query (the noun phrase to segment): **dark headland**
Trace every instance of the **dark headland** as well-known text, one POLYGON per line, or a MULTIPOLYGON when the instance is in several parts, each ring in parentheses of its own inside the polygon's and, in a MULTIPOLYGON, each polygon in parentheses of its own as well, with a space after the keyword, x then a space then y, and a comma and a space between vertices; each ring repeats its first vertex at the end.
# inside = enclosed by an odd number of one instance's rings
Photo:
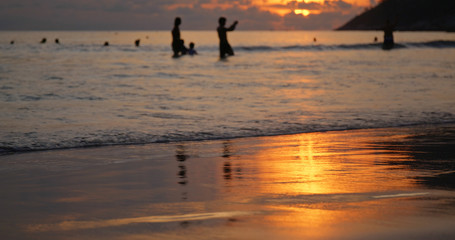
POLYGON ((446 31, 455 32, 455 0, 383 0, 376 6, 368 10, 357 16, 336 30, 381 30, 387 20, 392 22, 396 22, 396 30, 405 31, 446 31))

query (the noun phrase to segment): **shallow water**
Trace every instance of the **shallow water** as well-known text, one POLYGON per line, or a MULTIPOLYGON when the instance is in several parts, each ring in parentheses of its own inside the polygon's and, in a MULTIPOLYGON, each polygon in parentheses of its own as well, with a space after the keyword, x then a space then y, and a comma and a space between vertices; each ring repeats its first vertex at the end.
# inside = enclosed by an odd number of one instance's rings
POLYGON ((189 140, 226 139, 237 137, 259 136, 332 130, 355 129, 455 122, 455 33, 413 33, 397 32, 395 37, 400 46, 391 51, 382 51, 379 43, 373 43, 373 37, 381 37, 381 32, 231 32, 229 38, 237 55, 223 62, 218 59, 216 32, 183 31, 182 36, 187 42, 194 41, 200 54, 194 57, 170 58, 170 31, 158 32, 0 32, 0 151, 5 153, 23 151, 108 145, 137 144, 189 140), (42 37, 47 37, 48 44, 38 44, 42 37), (133 44, 139 37, 142 45, 137 48, 133 44), (110 42, 110 47, 101 47, 105 40, 110 42), (60 38, 60 45, 53 43, 54 38, 60 38), (14 45, 9 44, 10 40, 16 40, 14 45))
POLYGON ((212 141, 187 142, 46 151, 1 156, 0 167, 1 210, 0 235, 7 239, 398 239, 451 239, 455 236, 454 225, 455 220, 454 149, 455 131, 453 125, 315 133, 212 141))

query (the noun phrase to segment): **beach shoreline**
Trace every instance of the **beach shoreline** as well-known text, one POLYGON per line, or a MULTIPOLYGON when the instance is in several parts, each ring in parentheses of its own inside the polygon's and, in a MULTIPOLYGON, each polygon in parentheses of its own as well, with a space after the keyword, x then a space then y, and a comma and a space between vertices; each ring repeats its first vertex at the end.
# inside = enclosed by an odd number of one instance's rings
POLYGON ((274 239, 278 237, 289 239, 363 239, 423 239, 446 239, 454 236, 455 204, 454 178, 455 166, 455 124, 442 124, 391 128, 336 131, 235 139, 117 146, 32 152, 0 156, 0 188, 2 192, 1 202, 0 236, 5 239, 248 239, 274 239))

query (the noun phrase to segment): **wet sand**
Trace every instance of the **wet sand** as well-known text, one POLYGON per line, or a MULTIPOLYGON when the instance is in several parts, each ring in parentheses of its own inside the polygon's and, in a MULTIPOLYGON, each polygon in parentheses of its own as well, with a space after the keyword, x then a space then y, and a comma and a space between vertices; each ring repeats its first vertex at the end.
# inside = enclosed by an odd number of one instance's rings
POLYGON ((341 131, 213 141, 170 143, 45 151, 0 156, 0 239, 450 239, 455 238, 455 125, 447 125, 341 131))

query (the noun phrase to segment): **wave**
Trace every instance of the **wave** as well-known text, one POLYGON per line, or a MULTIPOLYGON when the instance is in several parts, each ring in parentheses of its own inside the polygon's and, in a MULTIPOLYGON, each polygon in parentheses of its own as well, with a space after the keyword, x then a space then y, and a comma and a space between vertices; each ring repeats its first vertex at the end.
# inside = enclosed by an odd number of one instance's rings
POLYGON ((413 47, 420 47, 439 48, 455 48, 455 41, 439 40, 435 41, 431 41, 419 43, 407 43, 406 46, 413 47))
MULTIPOLYGON (((342 50, 374 50, 382 48, 382 43, 362 43, 358 44, 342 44, 326 45, 322 44, 302 45, 294 45, 274 47, 272 46, 243 46, 237 47, 238 50, 245 51, 300 51, 319 51, 342 50)), ((420 42, 404 42, 396 43, 394 48, 451 48, 455 48, 455 41, 441 40, 434 40, 436 41, 420 42)))
MULTIPOLYGON (((85 137, 78 137, 70 139, 61 138, 57 139, 40 138, 28 141, 24 137, 20 146, 9 143, 0 143, 0 156, 5 155, 30 152, 56 150, 113 146, 126 146, 178 142, 188 142, 209 141, 226 140, 240 138, 262 137, 309 133, 353 130, 370 129, 391 128, 400 127, 433 126, 449 124, 455 124, 455 120, 451 117, 450 120, 433 121, 400 122, 392 124, 387 123, 368 125, 321 125, 315 124, 309 125, 289 124, 295 126, 288 126, 281 129, 267 129, 247 128, 237 129, 238 131, 228 132, 183 132, 179 131, 162 135, 157 135, 150 133, 144 133, 131 131, 103 132, 99 132, 89 139, 85 137)), ((30 135, 27 139, 30 140, 30 135)))

